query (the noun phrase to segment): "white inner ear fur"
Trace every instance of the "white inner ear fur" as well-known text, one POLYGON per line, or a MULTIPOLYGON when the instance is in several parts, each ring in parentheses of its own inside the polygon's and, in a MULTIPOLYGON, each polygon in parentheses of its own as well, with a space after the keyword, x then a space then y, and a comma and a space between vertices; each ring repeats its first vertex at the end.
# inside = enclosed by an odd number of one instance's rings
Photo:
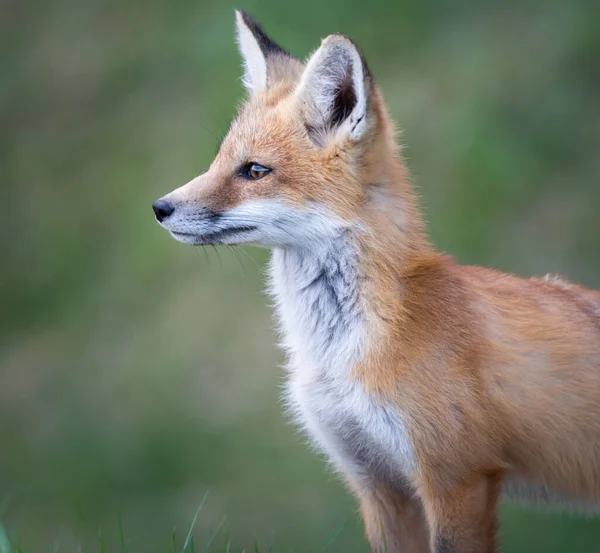
POLYGON ((255 37, 244 21, 240 12, 236 12, 237 41, 244 65, 243 83, 248 92, 252 94, 265 89, 267 84, 267 66, 265 57, 255 37))
POLYGON ((357 140, 363 135, 367 127, 368 90, 365 81, 365 77, 362 59, 356 47, 345 37, 332 36, 325 39, 320 47, 309 60, 296 92, 297 97, 306 103, 308 122, 315 126, 326 126, 334 114, 336 93, 345 81, 350 70, 352 75, 352 84, 356 98, 356 104, 348 117, 340 125, 336 132, 357 140))

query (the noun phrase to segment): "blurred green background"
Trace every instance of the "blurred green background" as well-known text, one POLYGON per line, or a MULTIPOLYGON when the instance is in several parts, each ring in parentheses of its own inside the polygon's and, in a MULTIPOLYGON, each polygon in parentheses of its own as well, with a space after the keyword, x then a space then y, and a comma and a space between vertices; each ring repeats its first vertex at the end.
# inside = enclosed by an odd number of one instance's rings
MULTIPOLYGON (((210 492, 198 524, 199 535, 209 535, 226 515, 234 552, 257 542, 276 551, 319 551, 334 536, 326 551, 367 551, 352 499, 286 419, 278 399, 283 371, 261 273, 268 253, 250 248, 235 258, 229 250, 203 251, 178 244, 154 223, 151 201, 197 175, 209 162, 242 94, 240 61, 233 41, 234 5, 213 1, 74 0, 28 1, 0 2, 0 180, 2 187, 0 298, 0 482, 0 514, 10 535, 27 552, 60 546, 60 551, 97 550, 97 530, 102 527, 108 547, 116 548, 119 511, 132 552, 166 551, 174 526, 182 537, 206 489, 210 492)), ((600 5, 597 1, 493 2, 484 0, 304 1, 247 0, 241 7, 260 20, 276 41, 303 58, 330 32, 351 34, 361 46, 403 132, 406 157, 421 191, 434 242, 462 262, 483 264, 525 275, 556 271, 589 286, 600 287, 600 5)), ((536 513, 509 506, 502 511, 505 552, 600 552, 600 521, 536 513)))

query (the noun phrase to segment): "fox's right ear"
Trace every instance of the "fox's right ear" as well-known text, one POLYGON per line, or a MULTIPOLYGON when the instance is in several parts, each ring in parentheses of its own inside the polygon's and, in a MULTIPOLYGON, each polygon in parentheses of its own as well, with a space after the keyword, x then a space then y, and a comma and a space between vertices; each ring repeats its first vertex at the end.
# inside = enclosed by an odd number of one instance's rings
POLYGON ((368 68, 359 50, 348 37, 341 35, 331 35, 325 39, 320 47, 309 60, 296 92, 304 107, 306 125, 312 138, 318 143, 324 143, 330 133, 337 132, 357 142, 372 128, 373 120, 372 100, 373 94, 373 81, 368 68))
POLYGON ((243 11, 236 10, 237 42, 244 62, 244 70, 243 82, 250 95, 266 89, 271 80, 280 80, 285 78, 287 73, 299 72, 301 64, 287 52, 267 36, 258 23, 243 11))

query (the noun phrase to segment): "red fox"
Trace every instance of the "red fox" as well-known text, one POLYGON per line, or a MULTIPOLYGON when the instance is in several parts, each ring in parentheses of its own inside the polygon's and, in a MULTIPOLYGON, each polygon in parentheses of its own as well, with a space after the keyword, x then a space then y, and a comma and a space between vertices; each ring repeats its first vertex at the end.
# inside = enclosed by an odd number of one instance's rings
POLYGON ((249 15, 237 11, 237 37, 245 68, 244 81, 248 96, 208 171, 152 204, 158 222, 178 241, 189 244, 252 244, 272 249, 270 285, 290 362, 286 398, 292 413, 320 450, 324 451, 359 500, 368 539, 374 552, 492 553, 497 550, 498 503, 501 496, 590 510, 600 507, 600 294, 552 277, 525 279, 484 268, 459 265, 435 251, 429 241, 386 105, 359 49, 346 35, 330 35, 304 64, 273 42, 249 15))

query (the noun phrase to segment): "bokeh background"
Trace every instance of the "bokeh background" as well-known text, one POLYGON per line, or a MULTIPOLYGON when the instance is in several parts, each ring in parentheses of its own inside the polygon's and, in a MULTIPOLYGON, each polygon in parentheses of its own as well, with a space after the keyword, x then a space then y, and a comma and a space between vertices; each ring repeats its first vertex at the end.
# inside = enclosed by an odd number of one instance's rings
MULTIPOLYGON (((153 220, 151 201, 195 176, 208 164, 241 96, 240 64, 233 38, 233 4, 207 0, 56 0, 45 2, 6 0, 0 3, 0 180, 2 188, 0 287, 0 516, 9 535, 25 551, 100 551, 100 530, 108 552, 119 549, 119 517, 130 552, 168 551, 175 527, 179 550, 200 499, 210 491, 197 525, 197 543, 206 543, 226 518, 216 544, 229 532, 233 551, 255 547, 276 551, 367 551, 352 499, 286 420, 277 396, 283 375, 262 274, 268 253, 257 249, 204 251, 177 244, 153 220)), ((600 8, 597 1, 492 2, 488 0, 304 1, 246 0, 244 5, 284 47, 303 58, 330 32, 348 33, 360 44, 400 126, 407 160, 419 186, 434 242, 461 262, 483 264, 524 275, 557 272, 589 286, 600 288, 600 8)), ((504 552, 600 552, 600 521, 527 511, 509 505, 502 511, 504 552)))

